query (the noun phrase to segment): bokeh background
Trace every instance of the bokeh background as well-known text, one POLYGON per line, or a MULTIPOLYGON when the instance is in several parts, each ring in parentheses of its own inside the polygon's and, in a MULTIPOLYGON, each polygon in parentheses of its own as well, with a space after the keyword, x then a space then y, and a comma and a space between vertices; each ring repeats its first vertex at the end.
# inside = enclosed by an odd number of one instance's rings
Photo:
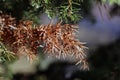
MULTIPOLYGON (((101 0, 83 0, 83 3, 81 3, 81 10, 79 13, 82 17, 77 23, 79 27, 79 31, 78 36, 79 40, 86 43, 85 45, 89 48, 86 52, 87 54, 87 58, 89 65, 89 70, 82 70, 78 67, 81 65, 74 65, 74 61, 69 60, 71 59, 63 60, 59 60, 53 57, 41 54, 41 49, 39 49, 40 54, 38 55, 39 59, 30 64, 25 57, 22 57, 14 62, 8 65, 7 64, 3 65, 1 62, 0 67, 0 80, 120 80, 120 0, 115 0, 119 3, 115 3, 111 4, 107 1, 106 3, 101 2, 101 0)), ((0 10, 5 12, 6 13, 10 14, 18 19, 29 19, 35 21, 36 23, 45 25, 49 23, 50 23, 51 20, 46 13, 40 13, 40 9, 36 11, 35 9, 31 10, 28 9, 31 8, 28 0, 0 0, 0 10), (26 7, 29 6, 29 8, 26 7)), ((57 15, 56 17, 52 18, 53 24, 55 24, 59 21, 57 15)), ((112 1, 114 2, 114 0, 110 0, 112 1)))

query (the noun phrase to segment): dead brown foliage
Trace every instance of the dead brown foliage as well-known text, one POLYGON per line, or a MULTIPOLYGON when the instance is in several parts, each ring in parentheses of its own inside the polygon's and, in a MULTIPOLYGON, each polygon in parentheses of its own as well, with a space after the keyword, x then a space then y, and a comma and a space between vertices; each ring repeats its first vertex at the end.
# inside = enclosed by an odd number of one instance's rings
POLYGON ((38 53, 37 51, 38 47, 42 47, 44 52, 54 56, 58 58, 62 57, 65 58, 67 57, 67 55, 74 57, 78 60, 79 60, 78 63, 82 63, 84 66, 85 69, 87 67, 85 59, 86 59, 86 55, 84 50, 87 48, 77 39, 76 38, 76 34, 78 27, 74 25, 66 24, 62 25, 61 23, 55 24, 57 25, 52 25, 51 23, 47 25, 34 25, 32 21, 19 21, 19 23, 16 23, 16 20, 9 15, 4 14, 0 14, 0 30, 1 42, 5 44, 9 49, 18 55, 24 54, 22 55, 27 55, 31 58, 36 55, 38 53), (33 56, 31 56, 32 54, 33 56))

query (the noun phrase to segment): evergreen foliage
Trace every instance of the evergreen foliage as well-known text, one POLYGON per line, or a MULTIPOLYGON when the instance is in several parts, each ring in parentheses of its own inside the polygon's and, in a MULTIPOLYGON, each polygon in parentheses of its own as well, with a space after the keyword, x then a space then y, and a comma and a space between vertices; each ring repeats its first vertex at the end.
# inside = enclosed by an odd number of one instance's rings
MULTIPOLYGON (((81 64, 84 66, 81 68, 88 68, 88 65, 86 61, 86 54, 84 51, 86 48, 83 43, 79 42, 76 38, 76 30, 78 29, 75 25, 71 25, 71 23, 77 23, 82 17, 85 13, 89 13, 91 6, 90 1, 88 0, 0 0, 0 67, 5 68, 5 73, 7 70, 8 74, 4 73, 6 78, 6 75, 9 76, 8 64, 15 61, 19 56, 19 54, 23 54, 29 56, 29 60, 30 59, 36 58, 36 54, 38 54, 38 53, 37 49, 41 46, 43 48, 44 52, 57 57, 57 58, 62 55, 65 59, 68 55, 76 58, 79 64, 81 64), (51 23, 47 25, 38 25, 39 21, 39 15, 46 13, 50 19, 57 17, 62 23, 54 24, 56 25, 51 25, 51 23)), ((37 66, 38 71, 35 72, 37 73, 32 74, 28 74, 24 75, 24 73, 19 74, 15 74, 13 75, 13 79, 15 80, 19 78, 19 80, 27 79, 42 80, 57 79, 51 74, 56 74, 56 77, 57 75, 59 79, 65 79, 66 72, 65 73, 61 71, 61 65, 63 70, 63 71, 68 71, 72 70, 74 74, 70 72, 73 76, 66 80, 77 80, 75 79, 81 80, 79 79, 88 80, 88 79, 95 80, 118 80, 120 73, 119 75, 120 69, 119 70, 120 63, 119 65, 120 60, 115 55, 115 58, 111 57, 113 55, 110 55, 110 59, 106 60, 107 58, 103 55, 105 55, 111 52, 114 53, 118 54, 119 52, 119 43, 117 46, 113 45, 116 48, 111 48, 111 46, 107 46, 102 48, 98 50, 98 52, 93 52, 97 54, 95 55, 91 55, 90 57, 90 61, 92 65, 93 69, 93 70, 85 72, 86 73, 82 72, 77 68, 74 69, 73 65, 68 63, 55 63, 50 65, 55 65, 51 67, 50 68, 49 66, 47 70, 39 70, 37 66), (99 57, 101 56, 106 58, 102 61, 99 57), (97 55, 100 52, 101 55, 97 55), (71 66, 73 67, 71 70, 71 66), (109 52, 106 51, 111 51, 109 52), (109 68, 107 67, 110 66, 109 68), (53 71, 50 70, 52 69, 53 71), (46 77, 49 76, 48 78, 46 77)), ((102 4, 107 2, 112 5, 116 4, 120 6, 120 0, 92 0, 102 3, 102 4)), ((0 71, 0 80, 1 80, 2 73, 0 71)), ((12 75, 10 72, 10 76, 12 75)))
POLYGON ((4 64, 8 63, 7 64, 11 62, 12 62, 17 59, 14 53, 6 49, 4 45, 0 42, 0 63, 2 64, 6 63, 4 64))

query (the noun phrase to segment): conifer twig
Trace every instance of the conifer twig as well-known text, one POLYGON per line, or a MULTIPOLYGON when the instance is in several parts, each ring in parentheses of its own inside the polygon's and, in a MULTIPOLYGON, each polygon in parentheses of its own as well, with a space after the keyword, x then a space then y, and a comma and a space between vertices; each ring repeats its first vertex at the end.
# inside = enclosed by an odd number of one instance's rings
POLYGON ((68 56, 75 57, 78 61, 79 59, 78 63, 83 63, 83 64, 86 68, 86 63, 85 58, 86 60, 86 55, 85 51, 86 47, 84 46, 82 42, 79 41, 76 37, 76 32, 78 28, 76 25, 64 24, 63 26, 61 22, 54 25, 51 23, 47 25, 36 25, 35 26, 32 21, 22 21, 22 20, 17 24, 15 20, 15 19, 8 15, 2 14, 1 13, 0 17, 2 20, 0 26, 0 27, 2 26, 1 30, 0 30, 2 33, 0 34, 2 39, 1 42, 5 44, 9 49, 18 55, 18 54, 22 54, 21 50, 22 51, 31 58, 33 58, 32 55, 34 56, 35 55, 38 53, 37 50, 39 46, 42 46, 44 53, 46 53, 54 56, 58 58, 63 57, 64 59, 68 56), (32 26, 34 25, 34 27, 32 26))

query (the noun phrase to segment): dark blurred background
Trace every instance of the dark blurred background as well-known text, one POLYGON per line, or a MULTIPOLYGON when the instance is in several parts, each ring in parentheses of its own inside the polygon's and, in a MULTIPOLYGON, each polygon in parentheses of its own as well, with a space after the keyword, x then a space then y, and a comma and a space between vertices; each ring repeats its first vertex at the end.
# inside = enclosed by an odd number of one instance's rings
MULTIPOLYGON (((106 3, 101 2, 101 0, 83 0, 83 2, 80 7, 81 9, 80 13, 83 18, 79 20, 78 24, 79 26, 79 32, 78 36, 81 42, 86 42, 85 47, 86 45, 89 49, 87 51, 87 58, 89 65, 89 70, 82 70, 78 67, 81 65, 75 65, 75 62, 71 62, 70 60, 59 60, 51 57, 49 58, 45 56, 41 55, 38 56, 40 56, 38 61, 37 61, 33 64, 29 64, 26 60, 25 58, 21 58, 21 59, 9 65, 4 65, 0 64, 0 80, 120 80, 120 5, 116 3, 112 4, 106 3)), ((52 20, 44 13, 40 14, 40 9, 37 10, 33 8, 30 4, 30 0, 0 0, 0 10, 11 15, 17 19, 17 20, 24 19, 30 19, 40 24, 47 24, 52 20)), ((59 21, 58 20, 57 17, 53 18, 53 22, 54 24, 59 21)), ((117 1, 120 2, 119 0, 117 1)))

